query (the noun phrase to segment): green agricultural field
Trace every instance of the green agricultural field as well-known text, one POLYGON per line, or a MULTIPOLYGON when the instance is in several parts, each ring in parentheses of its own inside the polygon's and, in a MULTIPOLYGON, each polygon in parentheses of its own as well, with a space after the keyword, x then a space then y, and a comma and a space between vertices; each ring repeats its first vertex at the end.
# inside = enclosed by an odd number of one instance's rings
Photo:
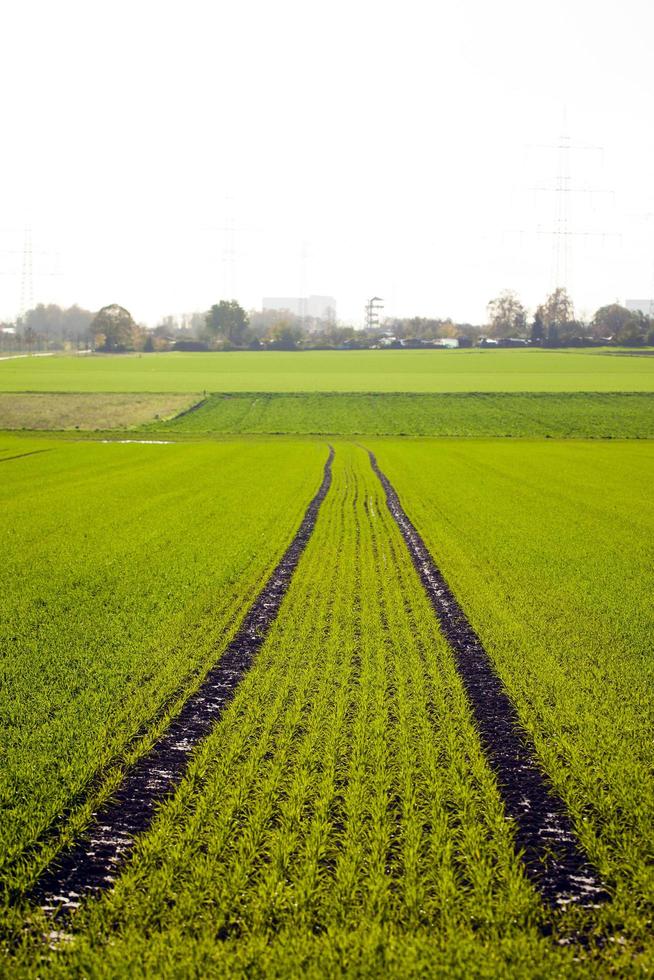
POLYGON ((187 434, 199 436, 237 434, 411 435, 521 437, 525 436, 619 438, 654 438, 654 394, 626 393, 572 393, 518 394, 497 393, 477 394, 237 394, 209 396, 195 409, 173 420, 152 425, 148 430, 168 433, 172 436, 187 434))
POLYGON ((654 392, 654 357, 622 356, 595 351, 478 350, 433 351, 423 350, 190 353, 171 353, 132 355, 65 356, 25 358, 0 362, 0 391, 81 392, 305 392, 318 391, 363 392, 470 392, 584 391, 597 392, 626 391, 654 392))
POLYGON ((88 808, 116 784, 126 760, 135 759, 216 659, 291 537, 320 479, 326 451, 321 445, 129 445, 51 442, 4 436, 0 439, 0 532, 3 578, 0 600, 0 649, 2 653, 0 784, 0 880, 6 888, 28 879, 41 860, 88 815, 88 808))
MULTIPOLYGON (((364 448, 336 441, 333 482, 279 613, 249 673, 211 734, 192 754, 187 776, 144 834, 111 891, 83 905, 61 929, 18 897, 5 914, 5 972, 18 977, 325 977, 566 977, 646 975, 654 959, 651 931, 652 754, 651 665, 652 520, 649 502, 654 452, 649 443, 368 440, 491 655, 546 774, 565 799, 578 837, 606 883, 612 900, 596 909, 549 909, 527 878, 449 646, 442 635, 364 448)), ((18 576, 30 589, 12 605, 15 637, 31 636, 31 648, 9 648, 10 679, 32 717, 14 711, 7 779, 20 812, 5 840, 29 839, 31 785, 53 803, 48 777, 94 771, 78 742, 98 753, 99 732, 117 748, 131 723, 150 733, 158 699, 174 710, 169 694, 221 655, 223 636, 289 538, 317 484, 326 446, 269 441, 265 444, 118 446, 53 444, 53 451, 0 464, 11 476, 9 547, 18 576), (177 614, 187 628, 157 631, 177 614), (50 596, 47 616, 36 599, 50 596), (143 675, 150 708, 142 705, 143 675)), ((29 863, 4 873, 16 885, 29 878, 29 863)), ((48 443, 15 439, 27 453, 48 443)))
MULTIPOLYGON (((55 444, 52 438, 47 435, 44 437, 38 437, 30 436, 27 438, 20 438, 10 433, 0 432, 0 462, 5 460, 9 461, 20 456, 33 455, 45 452, 50 452, 55 448, 55 444)), ((5 472, 3 469, 3 484, 4 482, 5 472)))
POLYGON ((654 518, 650 504, 654 473, 654 445, 646 444, 532 443, 383 443, 374 446, 377 457, 484 643, 517 707, 524 727, 532 734, 546 771, 565 800, 589 852, 615 891, 614 905, 624 910, 625 926, 642 929, 652 913, 654 798, 651 775, 654 764, 654 665, 651 654, 654 625, 654 518))

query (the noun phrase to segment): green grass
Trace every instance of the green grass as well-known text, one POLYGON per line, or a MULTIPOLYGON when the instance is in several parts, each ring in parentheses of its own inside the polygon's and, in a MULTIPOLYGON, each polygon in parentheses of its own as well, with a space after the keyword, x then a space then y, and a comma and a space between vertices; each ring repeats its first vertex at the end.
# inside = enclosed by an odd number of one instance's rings
POLYGON ((614 909, 634 935, 646 934, 654 908, 654 789, 651 778, 654 765, 654 663, 652 656, 654 569, 654 518, 650 501, 654 475, 654 447, 640 443, 382 443, 373 447, 384 470, 481 637, 533 737, 546 771, 568 804, 581 837, 615 894, 614 909))
POLYGON ((83 392, 263 392, 338 391, 342 392, 593 391, 654 391, 654 358, 605 356, 595 351, 488 350, 424 351, 402 350, 398 351, 366 351, 174 353, 112 356, 64 356, 16 359, 0 362, 0 391, 83 392))
MULTIPOLYGON (((0 463, 4 460, 9 461, 13 458, 27 454, 33 454, 53 450, 57 444, 50 434, 43 436, 17 436, 12 433, 0 432, 0 463)), ((5 478, 3 469, 3 483, 5 478)))
POLYGON ((111 894, 79 911, 72 936, 47 939, 49 926, 34 913, 5 964, 12 976, 167 977, 568 977, 645 975, 653 955, 645 862, 651 834, 649 786, 641 764, 651 756, 647 693, 651 691, 651 667, 643 659, 651 590, 648 499, 650 446, 634 444, 381 444, 374 447, 481 632, 536 742, 547 770, 569 800, 581 837, 616 891, 613 903, 594 912, 547 913, 524 877, 454 664, 363 449, 338 444, 333 485, 269 637, 230 707, 195 756, 176 796, 163 807, 111 894), (587 928, 588 946, 560 945, 572 925, 587 928), (641 804, 631 791, 639 772, 641 804), (550 939, 540 929, 549 922, 555 929, 550 939), (605 559, 617 552, 615 574, 605 559), (623 791, 616 776, 626 772, 623 791))
POLYGON ((0 600, 0 649, 2 653, 0 807, 3 812, 0 835, 0 882, 6 886, 27 880, 41 859, 36 844, 62 813, 69 815, 45 849, 44 856, 83 819, 91 802, 115 785, 123 760, 138 755, 181 698, 218 657, 272 567, 289 542, 321 478, 326 450, 321 445, 128 445, 70 444, 4 436, 0 441, 0 544, 3 578, 0 600))
POLYGON ((157 394, 35 393, 0 392, 0 430, 68 430, 72 429, 89 430, 106 430, 131 427, 176 416, 198 401, 189 395, 157 394))
POLYGON ((529 436, 619 438, 654 438, 654 395, 633 393, 508 394, 504 393, 472 394, 254 394, 210 395, 200 407, 174 420, 149 426, 151 432, 201 435, 254 434, 426 435, 451 436, 529 436))
POLYGON ((338 448, 332 489, 269 639, 227 713, 194 759, 188 778, 140 843, 137 856, 111 896, 81 914, 73 941, 38 961, 39 976, 335 976, 359 963, 358 975, 411 974, 421 961, 431 976, 446 969, 465 976, 510 963, 532 971, 542 963, 572 964, 572 954, 538 937, 539 902, 522 876, 494 784, 480 748, 452 661, 362 450, 338 448))

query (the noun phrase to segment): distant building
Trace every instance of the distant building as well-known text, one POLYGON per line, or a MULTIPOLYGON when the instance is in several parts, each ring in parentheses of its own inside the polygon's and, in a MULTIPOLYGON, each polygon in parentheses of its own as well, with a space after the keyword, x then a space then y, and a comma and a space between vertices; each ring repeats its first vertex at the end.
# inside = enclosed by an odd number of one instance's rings
POLYGON ((625 308, 633 312, 640 312, 647 316, 654 315, 654 299, 629 299, 625 301, 625 308))
POLYGON ((262 310, 286 310, 299 317, 305 317, 331 321, 336 321, 336 299, 332 296, 311 295, 307 297, 263 297, 262 304, 262 310))

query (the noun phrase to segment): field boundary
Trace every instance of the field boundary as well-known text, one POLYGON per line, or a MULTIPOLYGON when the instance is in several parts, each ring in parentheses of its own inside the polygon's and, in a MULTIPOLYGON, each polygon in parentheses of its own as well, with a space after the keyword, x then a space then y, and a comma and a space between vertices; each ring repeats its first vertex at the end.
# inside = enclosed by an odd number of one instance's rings
POLYGON ((516 709, 495 670, 489 656, 419 534, 405 512, 395 489, 379 467, 374 453, 368 450, 371 465, 384 490, 388 507, 399 529, 443 632, 454 654, 455 663, 468 698, 486 757, 497 779, 498 788, 508 817, 514 822, 516 842, 526 874, 547 905, 554 907, 576 906, 591 908, 606 900, 608 895, 597 873, 580 847, 564 803, 541 771, 533 744, 520 724, 516 709))
POLYGON ((83 898, 111 887, 140 834, 147 830, 155 817, 157 806, 170 797, 185 775, 192 751, 211 731, 233 698, 240 683, 251 666, 281 605, 301 556, 313 532, 320 508, 331 484, 331 472, 334 450, 330 445, 320 487, 308 506, 301 523, 289 546, 247 613, 241 626, 215 666, 210 669, 201 685, 188 699, 168 728, 145 755, 136 762, 110 800, 95 813, 93 821, 75 845, 52 861, 28 893, 28 897, 48 913, 70 914, 80 905, 83 898))

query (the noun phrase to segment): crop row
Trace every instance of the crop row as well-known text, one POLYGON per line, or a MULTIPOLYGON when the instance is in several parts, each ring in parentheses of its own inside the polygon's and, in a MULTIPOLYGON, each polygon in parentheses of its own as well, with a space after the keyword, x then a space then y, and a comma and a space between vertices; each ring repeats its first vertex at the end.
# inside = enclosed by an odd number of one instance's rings
POLYGON ((295 976, 303 967, 331 975, 357 950, 383 970, 385 957, 480 964, 479 934, 489 956, 500 935, 507 948, 526 927, 530 939, 517 954, 526 963, 548 952, 532 923, 538 918, 538 899, 524 879, 492 777, 479 744, 452 659, 363 451, 339 446, 336 455, 333 484, 274 628, 229 710, 194 757, 187 779, 137 847, 136 856, 105 900, 76 915, 75 941, 52 957, 55 969, 172 975, 214 972, 233 976, 250 969, 295 976))
MULTIPOLYGON (((566 802, 578 836, 609 886, 613 900, 598 909, 550 912, 525 877, 513 831, 452 656, 363 448, 337 444, 333 484, 269 637, 222 719, 193 755, 186 778, 144 835, 111 892, 75 914, 72 936, 48 950, 38 937, 49 928, 31 911, 35 939, 26 936, 11 961, 11 971, 28 976, 213 975, 575 976, 635 973, 652 959, 649 858, 652 801, 646 776, 651 760, 651 666, 647 659, 651 582, 651 518, 647 509, 652 453, 644 444, 384 443, 371 446, 482 639, 536 749, 543 769, 566 802), (584 946, 560 943, 584 934, 584 946)), ((46 457, 54 468, 59 450, 46 457)))
POLYGON ((148 428, 177 434, 261 434, 418 435, 443 436, 645 438, 654 437, 654 395, 643 393, 571 393, 409 394, 238 394, 209 396, 200 407, 169 422, 153 424, 148 428))
MULTIPOLYGON (((340 444, 335 455, 334 482, 274 627, 230 708, 194 756, 186 780, 160 813, 111 893, 75 916, 74 938, 40 961, 40 975, 274 975, 480 975, 577 976, 590 970, 619 971, 646 961, 647 923, 642 894, 630 901, 618 880, 638 885, 616 842, 598 846, 599 829, 584 828, 568 792, 573 814, 586 846, 611 874, 615 897, 608 906, 588 912, 562 912, 554 922, 526 880, 497 787, 478 736, 454 662, 364 451, 340 444), (546 938, 543 926, 565 933, 571 926, 612 937, 602 947, 568 948, 546 938)), ((447 494, 438 508, 419 503, 437 464, 446 460, 437 444, 419 458, 425 476, 414 496, 416 512, 437 514, 446 525, 447 494)), ((517 672, 548 691, 548 678, 528 649, 522 649, 517 672)), ((528 725, 522 689, 498 659, 498 666, 528 725)), ((554 710, 536 743, 561 738, 554 710)), ((383 443, 378 453, 389 471, 399 451, 383 443)), ((579 477, 579 461, 569 456, 568 486, 579 477)), ((476 482, 487 494, 494 474, 476 482)))
POLYGON ((0 806, 3 811, 0 848, 5 886, 29 878, 42 842, 45 857, 98 797, 119 779, 121 761, 141 752, 209 666, 217 660, 265 578, 289 542, 321 477, 324 447, 289 445, 138 446, 54 443, 43 453, 44 443, 4 437, 1 487, 3 578, 0 624, 2 657, 0 806))
POLYGON ((608 914, 636 936, 647 935, 654 892, 653 858, 654 794, 650 777, 654 763, 654 663, 651 659, 654 519, 649 501, 654 473, 654 452, 650 444, 528 443, 385 443, 374 444, 380 464, 393 483, 403 503, 484 644, 535 745, 544 770, 566 802, 581 841, 614 894, 608 914))

